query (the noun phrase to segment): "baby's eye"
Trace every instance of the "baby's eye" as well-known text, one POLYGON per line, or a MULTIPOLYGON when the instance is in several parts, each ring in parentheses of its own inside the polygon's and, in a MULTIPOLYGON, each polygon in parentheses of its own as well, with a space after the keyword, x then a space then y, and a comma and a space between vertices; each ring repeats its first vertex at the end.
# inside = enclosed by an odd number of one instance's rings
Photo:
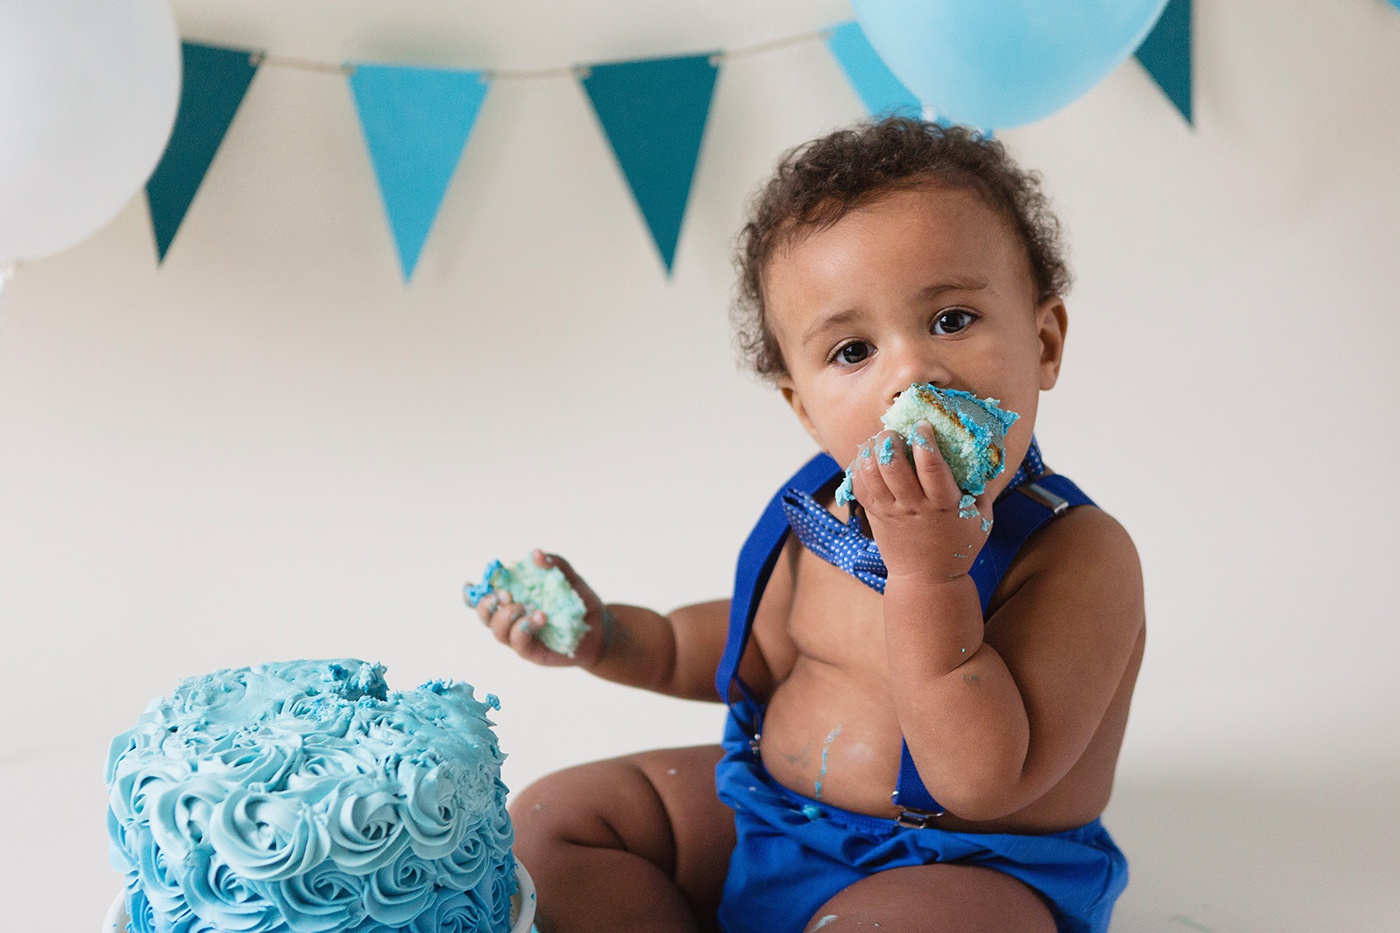
POLYGON ((854 365, 864 361, 869 355, 869 345, 863 341, 855 340, 840 346, 833 355, 832 359, 848 365, 854 365))
POLYGON ((937 335, 947 335, 959 332, 971 324, 975 318, 974 314, 966 309, 954 308, 944 312, 936 318, 932 327, 932 332, 937 335))

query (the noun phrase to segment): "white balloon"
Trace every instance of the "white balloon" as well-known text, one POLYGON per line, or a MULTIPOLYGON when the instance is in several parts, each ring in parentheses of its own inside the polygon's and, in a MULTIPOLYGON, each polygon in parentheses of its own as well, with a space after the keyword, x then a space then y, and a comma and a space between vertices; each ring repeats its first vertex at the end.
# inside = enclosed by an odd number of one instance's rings
POLYGON ((0 260, 34 259, 67 248, 103 226, 124 207, 150 176, 169 138, 179 101, 181 70, 179 38, 168 0, 0 0, 0 260))

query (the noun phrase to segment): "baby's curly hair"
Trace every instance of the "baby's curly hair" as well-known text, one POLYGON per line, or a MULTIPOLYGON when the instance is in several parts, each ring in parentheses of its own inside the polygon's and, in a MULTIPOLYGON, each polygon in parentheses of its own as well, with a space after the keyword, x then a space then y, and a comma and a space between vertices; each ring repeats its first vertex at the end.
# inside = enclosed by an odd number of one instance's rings
POLYGON ((770 382, 787 372, 779 346, 767 322, 762 273, 775 250, 801 232, 828 228, 850 211, 891 192, 931 185, 971 190, 1013 225, 1024 243, 1038 298, 1067 293, 1071 279, 1061 243, 1060 225, 1040 187, 1039 173, 1017 167, 1000 142, 965 127, 950 126, 904 117, 890 117, 840 130, 792 149, 782 157, 772 178, 757 194, 750 205, 749 220, 737 238, 735 264, 738 275, 737 295, 731 312, 737 346, 750 369, 770 382))

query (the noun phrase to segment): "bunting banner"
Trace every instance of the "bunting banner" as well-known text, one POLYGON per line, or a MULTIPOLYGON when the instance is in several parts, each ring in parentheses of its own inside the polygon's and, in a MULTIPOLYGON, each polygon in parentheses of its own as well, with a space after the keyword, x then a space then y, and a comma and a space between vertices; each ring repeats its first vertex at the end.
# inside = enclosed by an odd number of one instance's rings
POLYGON ((651 233, 669 277, 718 72, 714 53, 689 56, 592 65, 581 82, 651 233))
MULTIPOLYGON (((669 278, 672 271, 721 62, 729 56, 770 50, 800 42, 822 41, 870 115, 933 115, 878 57, 857 21, 745 49, 518 72, 429 68, 383 63, 338 64, 279 58, 259 52, 184 43, 184 80, 177 119, 168 147, 146 187, 159 262, 164 259, 260 64, 277 65, 346 75, 397 253, 403 282, 410 282, 492 82, 504 79, 577 75, 669 278)), ((1138 59, 1190 125, 1193 120, 1191 0, 1170 0, 1156 25, 1136 52, 1138 59)))
POLYGON ((826 45, 839 64, 870 115, 877 116, 896 114, 918 118, 922 116, 924 108, 920 100, 901 83, 876 52, 857 21, 852 21, 835 26, 826 37, 826 45))
POLYGON ((358 63, 353 66, 348 79, 397 250, 404 282, 410 279, 490 85, 483 72, 358 63))
POLYGON ((249 51, 182 42, 182 85, 177 114, 169 143, 145 187, 159 262, 163 261, 241 103, 258 67, 249 51))
MULTIPOLYGON (((1191 24, 1192 20, 1191 0, 1169 0, 1157 22, 1136 51, 1136 57, 1189 124, 1193 125, 1191 24)), ((1400 0, 1392 1, 1400 5, 1400 0)))

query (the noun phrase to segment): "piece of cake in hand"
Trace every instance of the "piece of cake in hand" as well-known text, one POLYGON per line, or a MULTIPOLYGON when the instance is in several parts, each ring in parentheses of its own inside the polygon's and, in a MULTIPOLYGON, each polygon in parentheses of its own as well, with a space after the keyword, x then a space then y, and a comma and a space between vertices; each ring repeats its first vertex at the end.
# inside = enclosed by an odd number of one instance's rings
MULTIPOLYGON (((884 430, 898 432, 910 446, 925 443, 914 430, 919 421, 927 421, 931 426, 939 453, 948 464, 957 485, 968 496, 981 495, 987 482, 1004 470, 1004 440, 1007 429, 1020 417, 1017 413, 1002 409, 998 399, 984 399, 962 390, 940 389, 929 383, 915 383, 899 395, 881 418, 884 430)), ((842 505, 855 500, 852 489, 853 463, 836 493, 836 504, 842 505)))
POLYGON ((498 700, 477 701, 467 684, 437 681, 407 692, 389 691, 379 665, 346 659, 271 663, 185 679, 169 697, 154 699, 135 726, 114 738, 107 762, 108 824, 113 864, 127 876, 126 901, 132 933, 179 931, 328 933, 455 930, 464 933, 505 933, 511 929, 511 899, 517 884, 500 751, 486 713, 498 700))
POLYGON ((527 558, 507 568, 498 560, 493 560, 483 572, 481 582, 464 588, 465 601, 474 609, 489 594, 502 592, 509 593, 511 600, 523 606, 527 613, 544 612, 546 624, 533 635, 552 651, 574 657, 579 644, 590 627, 584 620, 586 609, 581 598, 558 567, 541 568, 527 558))

